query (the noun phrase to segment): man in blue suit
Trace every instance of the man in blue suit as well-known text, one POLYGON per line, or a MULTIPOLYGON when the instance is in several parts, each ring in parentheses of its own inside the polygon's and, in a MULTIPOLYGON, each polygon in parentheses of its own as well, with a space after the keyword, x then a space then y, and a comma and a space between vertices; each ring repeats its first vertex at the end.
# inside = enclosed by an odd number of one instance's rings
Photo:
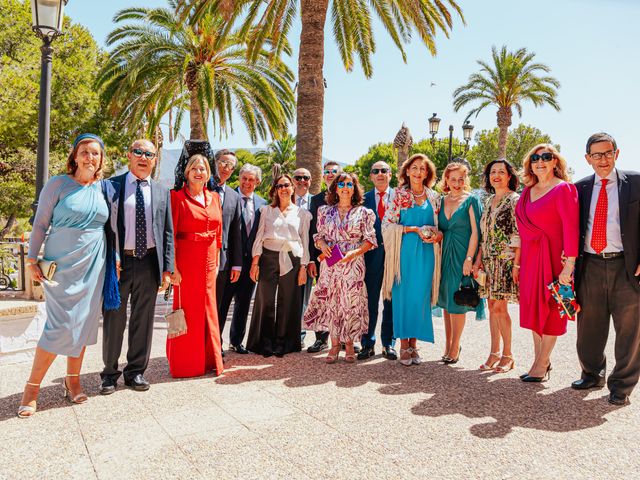
POLYGON ((236 283, 229 284, 224 292, 221 302, 218 307, 218 312, 220 316, 220 325, 223 326, 232 300, 234 300, 234 306, 230 330, 230 349, 242 355, 249 353, 243 344, 250 304, 256 284, 251 279, 249 273, 252 260, 252 250, 260 218, 260 209, 268 203, 263 198, 256 194, 255 190, 262 178, 262 173, 259 167, 247 163, 242 166, 239 173, 239 186, 237 190, 241 200, 241 239, 242 267, 239 279, 236 283))
MULTIPOLYGON (((364 205, 376 214, 375 226, 378 248, 370 250, 364 255, 366 268, 365 277, 365 282, 368 298, 369 324, 368 332, 362 336, 361 343, 362 348, 357 357, 360 361, 375 355, 374 347, 376 342, 375 333, 379 308, 379 302, 384 272, 384 264, 385 254, 381 229, 381 221, 393 198, 394 190, 390 187, 391 173, 391 167, 383 161, 378 161, 371 167, 370 176, 375 188, 364 195, 364 205)), ((389 360, 397 360, 397 354, 394 348, 392 313, 391 301, 384 299, 381 330, 381 339, 383 348, 382 355, 389 360)))

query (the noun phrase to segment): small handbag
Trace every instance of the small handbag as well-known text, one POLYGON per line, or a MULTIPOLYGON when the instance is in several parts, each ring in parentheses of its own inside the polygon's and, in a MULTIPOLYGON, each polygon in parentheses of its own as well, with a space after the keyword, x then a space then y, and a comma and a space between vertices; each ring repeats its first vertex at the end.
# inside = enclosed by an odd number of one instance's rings
MULTIPOLYGON (((181 336, 187 333, 187 326, 184 311, 181 307, 181 288, 178 288, 178 309, 177 309, 165 314, 165 319, 167 323, 167 336, 169 339, 181 336)), ((169 308, 169 301, 172 286, 170 285, 167 290, 167 294, 165 294, 165 300, 167 300, 167 312, 169 308)))
POLYGON ((330 256, 326 258, 326 263, 328 267, 331 267, 338 262, 343 258, 344 258, 344 255, 337 244, 335 244, 331 251, 331 256, 330 256))
POLYGON ((54 261, 50 261, 40 258, 37 260, 37 264, 41 271, 44 278, 48 281, 52 281, 54 275, 57 268, 57 263, 54 261))
POLYGON ((463 284, 464 276, 460 283, 459 289, 454 293, 453 297, 454 301, 457 305, 470 307, 474 308, 478 306, 480 302, 480 299, 478 291, 478 283, 472 278, 474 277, 469 276, 470 280, 471 280, 470 284, 466 285, 463 284))

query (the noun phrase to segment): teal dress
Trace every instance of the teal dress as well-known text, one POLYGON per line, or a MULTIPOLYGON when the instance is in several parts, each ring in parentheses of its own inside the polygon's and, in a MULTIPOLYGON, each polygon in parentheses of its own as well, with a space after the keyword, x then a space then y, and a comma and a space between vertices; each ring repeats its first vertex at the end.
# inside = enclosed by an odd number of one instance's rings
MULTIPOLYGON (((457 305, 454 301, 453 295, 458 290, 463 279, 463 265, 467 252, 472 232, 471 227, 471 219, 469 213, 469 205, 473 208, 478 235, 480 235, 480 222, 482 211, 480 199, 474 195, 469 195, 452 215, 450 219, 446 218, 443 199, 438 219, 440 229, 444 235, 442 246, 441 271, 441 279, 437 306, 452 314, 462 314, 472 311, 476 311, 476 319, 480 320, 485 318, 484 300, 475 308, 457 305)), ((469 277, 464 277, 465 284, 472 281, 469 277)))
MULTIPOLYGON (((418 234, 411 232, 403 235, 400 253, 400 282, 395 284, 392 289, 393 331, 394 337, 402 339, 413 338, 434 343, 434 336, 431 307, 431 292, 435 263, 434 250, 433 245, 422 241, 418 234)), ((413 204, 410 208, 400 210, 399 224, 406 226, 413 226, 434 225, 434 213, 432 205, 428 200, 422 205, 413 204)))
POLYGON ((51 177, 42 190, 30 240, 28 258, 37 258, 44 241, 44 259, 57 262, 57 267, 51 283, 44 283, 46 316, 45 328, 37 346, 49 352, 77 358, 85 346, 96 343, 102 304, 102 294, 105 271, 106 248, 104 226, 110 214, 99 181, 87 186, 83 186, 67 175, 51 177))

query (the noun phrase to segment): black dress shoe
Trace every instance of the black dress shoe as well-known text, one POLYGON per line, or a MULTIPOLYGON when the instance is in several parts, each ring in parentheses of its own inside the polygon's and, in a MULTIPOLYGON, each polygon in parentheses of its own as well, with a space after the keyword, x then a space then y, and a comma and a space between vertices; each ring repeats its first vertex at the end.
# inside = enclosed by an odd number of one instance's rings
POLYGON ((285 354, 283 352, 279 351, 278 352, 274 352, 274 355, 279 358, 283 358, 285 354))
POLYGON ((605 382, 603 378, 596 379, 592 378, 582 379, 582 378, 571 383, 571 388, 579 390, 584 390, 594 388, 599 388, 603 387, 605 382))
POLYGON ((608 401, 610 404, 618 406, 622 406, 629 405, 630 401, 628 395, 614 391, 609 394, 608 401))
POLYGON ((307 348, 307 352, 310 353, 317 353, 328 348, 328 346, 327 342, 320 340, 316 340, 313 345, 307 348))
POLYGON ((125 385, 137 391, 145 391, 149 390, 150 386, 149 382, 145 380, 142 374, 138 374, 130 380, 125 379, 125 385))
POLYGON ((247 354, 250 352, 241 344, 237 344, 239 345, 231 345, 230 348, 232 350, 239 354, 247 354))
POLYGON ((360 360, 365 360, 375 355, 374 347, 363 347, 357 355, 357 359, 360 360))
POLYGON ((104 395, 109 395, 115 392, 117 388, 117 381, 111 378, 107 377, 102 380, 102 382, 99 394, 104 395))
POLYGON ((397 353, 393 347, 387 346, 388 347, 383 347, 382 356, 388 360, 397 360, 398 356, 397 357, 397 353))
POLYGON ((268 358, 272 356, 273 356, 273 352, 264 352, 263 355, 264 358, 268 358))

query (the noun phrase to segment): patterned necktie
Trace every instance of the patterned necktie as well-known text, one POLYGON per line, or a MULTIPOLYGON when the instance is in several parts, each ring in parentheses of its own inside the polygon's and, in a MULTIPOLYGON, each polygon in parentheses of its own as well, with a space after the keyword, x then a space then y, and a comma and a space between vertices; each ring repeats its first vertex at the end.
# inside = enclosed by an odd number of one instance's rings
POLYGON ((252 222, 251 213, 248 207, 248 205, 249 197, 243 197, 243 203, 244 201, 243 210, 243 218, 244 216, 247 232, 251 231, 252 222))
POLYGON ((606 228, 607 224, 608 202, 608 197, 606 187, 609 179, 602 179, 602 186, 600 190, 595 210, 593 225, 592 229, 591 246, 597 254, 601 253, 607 247, 607 232, 606 228))
POLYGON ((384 217, 386 209, 385 210, 384 199, 385 192, 378 192, 378 194, 380 198, 378 203, 378 207, 377 209, 379 218, 382 220, 384 217))
POLYGON ((147 235, 144 196, 140 185, 148 183, 144 180, 137 180, 135 202, 136 231, 135 234, 135 256, 140 259, 146 255, 147 249, 147 235))

